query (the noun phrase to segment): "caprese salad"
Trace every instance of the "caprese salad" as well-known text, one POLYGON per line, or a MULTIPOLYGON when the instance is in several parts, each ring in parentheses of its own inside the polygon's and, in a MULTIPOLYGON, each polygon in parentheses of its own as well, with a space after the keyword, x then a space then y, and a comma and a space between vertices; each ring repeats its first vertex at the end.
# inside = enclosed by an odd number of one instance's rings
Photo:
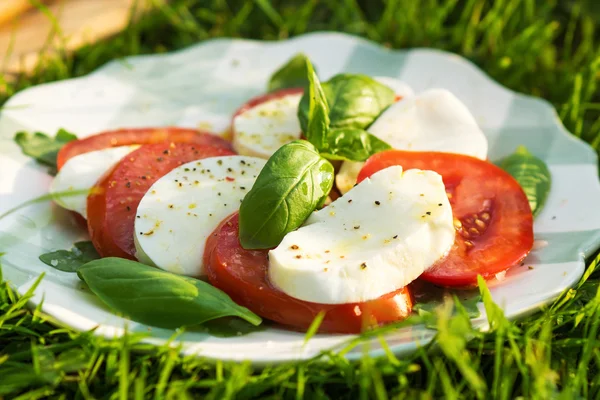
MULTIPOLYGON (((176 127, 114 130, 56 145, 56 174, 50 188, 57 204, 77 214, 86 226, 97 256, 84 252, 80 244, 71 252, 61 251, 41 256, 44 263, 75 272, 109 306, 136 321, 167 327, 194 325, 216 318, 235 315, 257 325, 262 317, 296 330, 306 330, 320 314, 319 332, 356 332, 407 318, 413 309, 412 283, 419 279, 442 287, 465 288, 476 286, 478 277, 495 280, 524 259, 533 246, 533 216, 541 207, 549 189, 550 176, 544 164, 523 149, 498 166, 487 160, 488 141, 470 111, 456 96, 443 88, 414 93, 407 84, 388 77, 371 77, 359 74, 339 74, 321 84, 308 58, 299 54, 274 74, 267 94, 249 100, 233 114, 229 132, 225 136, 176 127)), ((27 137, 22 134, 16 139, 27 154, 27 137)))

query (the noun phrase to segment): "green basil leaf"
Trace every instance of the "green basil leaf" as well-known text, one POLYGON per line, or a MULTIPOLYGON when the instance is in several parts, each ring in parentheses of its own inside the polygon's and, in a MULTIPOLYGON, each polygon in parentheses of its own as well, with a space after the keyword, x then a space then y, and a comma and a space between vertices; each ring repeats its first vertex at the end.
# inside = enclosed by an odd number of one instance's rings
POLYGON ((87 263, 79 268, 78 275, 100 299, 110 307, 137 322, 159 327, 172 329, 184 326, 198 325, 210 320, 232 316, 241 318, 256 326, 262 322, 261 318, 246 308, 238 305, 225 293, 206 282, 188 277, 177 275, 133 261, 119 258, 103 258, 87 263))
POLYGON ((66 272, 77 272, 78 269, 85 264, 93 260, 99 259, 100 257, 93 245, 91 241, 83 241, 79 242, 76 242, 71 250, 59 250, 43 254, 39 256, 39 259, 46 264, 58 270, 66 272))
MULTIPOLYGON (((394 102, 395 94, 393 90, 386 86, 365 75, 349 74, 339 74, 321 85, 330 109, 329 114, 331 128, 348 128, 365 129, 390 105, 394 102)), ((305 92, 300 102, 298 112, 299 121, 303 132, 307 131, 309 119, 309 98, 305 92)))
POLYGON ((322 156, 330 159, 352 161, 364 161, 374 154, 382 151, 391 149, 390 145, 373 135, 361 129, 334 129, 329 132, 328 141, 328 146, 326 151, 321 153, 322 156))
POLYGON ((417 281, 413 282, 413 294, 415 305, 413 309, 421 314, 426 313, 433 313, 438 307, 443 306, 446 301, 451 300, 456 297, 463 306, 471 318, 478 317, 480 314, 477 304, 481 302, 481 296, 478 289, 469 289, 453 290, 439 287, 423 281, 417 281))
POLYGON ((315 209, 323 203, 332 187, 334 176, 334 168, 330 162, 320 156, 315 147, 307 141, 299 140, 285 145, 275 152, 267 162, 258 176, 252 188, 246 195, 241 204, 239 213, 240 229, 239 233, 241 246, 247 249, 263 249, 272 248, 278 245, 286 234, 298 228, 315 209))
POLYGON ((270 92, 283 89, 294 88, 307 87, 309 83, 307 65, 307 59, 306 55, 299 53, 292 58, 283 66, 272 75, 268 85, 268 91, 270 92))
POLYGON ((444 307, 448 301, 453 303, 452 313, 455 315, 460 312, 464 312, 464 314, 470 318, 476 318, 480 316, 480 311, 477 305, 482 301, 482 297, 477 289, 464 290, 454 290, 438 287, 432 284, 420 281, 415 281, 413 285, 414 306, 413 311, 417 313, 421 317, 425 318, 426 325, 431 328, 436 328, 437 315, 438 311, 444 307))
POLYGON ((513 154, 505 158, 499 162, 499 166, 513 176, 522 187, 528 199, 533 215, 536 216, 542 209, 546 201, 550 191, 551 185, 551 175, 549 170, 545 163, 540 159, 531 154, 524 146, 519 146, 513 154))
POLYGON ((216 337, 237 337, 255 332, 263 331, 267 328, 264 325, 256 326, 249 323, 244 320, 237 318, 226 317, 208 321, 201 326, 194 328, 194 332, 203 332, 216 337))
POLYGON ((441 298, 422 303, 416 303, 412 310, 416 311, 419 315, 430 314, 434 314, 438 308, 443 306, 444 302, 447 298, 451 300, 456 299, 463 307, 470 318, 475 318, 479 316, 480 312, 477 305, 481 302, 481 295, 477 294, 467 296, 461 295, 460 297, 458 292, 453 294, 446 290, 441 298))
POLYGON ((308 91, 308 109, 306 129, 303 130, 308 141, 312 144, 319 150, 324 150, 327 145, 327 138, 330 124, 328 103, 318 78, 309 59, 306 59, 306 64, 309 83, 309 90, 305 92, 304 98, 308 91))
POLYGON ((19 132, 15 135, 14 140, 21 149, 24 154, 33 158, 38 162, 51 168, 52 173, 56 171, 56 157, 58 152, 64 144, 77 139, 75 135, 61 128, 57 133, 54 138, 50 137, 44 133, 38 132, 31 134, 27 132, 19 132))

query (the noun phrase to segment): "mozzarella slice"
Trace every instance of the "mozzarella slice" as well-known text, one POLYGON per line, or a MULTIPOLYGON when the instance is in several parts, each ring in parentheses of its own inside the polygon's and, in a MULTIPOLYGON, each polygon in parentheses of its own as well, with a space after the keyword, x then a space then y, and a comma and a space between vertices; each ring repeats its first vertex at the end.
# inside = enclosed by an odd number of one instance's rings
MULTIPOLYGON (((347 161, 342 163, 340 169, 336 175, 336 186, 341 193, 343 194, 350 190, 355 185, 359 173, 364 163, 362 162, 353 162, 347 161)), ((377 76, 373 78, 380 83, 385 85, 394 90, 395 94, 403 99, 404 99, 410 96, 414 96, 414 91, 408 84, 396 78, 381 76, 377 76)))
POLYGON ((269 252, 269 276, 272 283, 281 290, 292 297, 306 301, 325 304, 339 304, 361 302, 375 299, 407 285, 448 252, 454 241, 454 230, 452 212, 441 176, 433 171, 412 170, 404 171, 397 165, 378 172, 362 182, 330 205, 312 214, 301 228, 286 235, 280 245, 269 252))
MULTIPOLYGON (((392 105, 378 117, 368 129, 369 132, 390 144, 394 149, 412 151, 434 151, 464 154, 483 159, 487 158, 487 139, 464 104, 448 91, 443 89, 433 89, 416 96, 407 95, 400 101, 392 105)), ((364 163, 358 162, 344 162, 336 176, 336 185, 342 194, 351 189, 356 182, 358 174, 364 163)))
POLYGON ((263 158, 268 158, 278 149, 285 144, 301 137, 301 130, 297 115, 298 108, 302 93, 288 95, 273 99, 255 106, 236 116, 233 121, 233 147, 239 154, 263 158))
POLYGON ((398 79, 390 77, 382 76, 376 76, 372 78, 380 83, 386 85, 394 91, 396 95, 403 98, 414 95, 414 92, 410 86, 404 82, 398 79))
POLYGON ((203 256, 206 239, 214 231, 221 221, 238 209, 243 198, 250 189, 265 163, 263 159, 244 156, 224 156, 204 159, 187 163, 176 168, 155 182, 141 200, 136 213, 134 238, 136 249, 136 256, 139 261, 179 274, 194 276, 204 275, 203 264, 203 256))
POLYGON ((463 154, 483 159, 487 158, 487 150, 488 146, 486 138, 473 117, 465 105, 449 91, 444 89, 432 89, 415 96, 408 97, 394 104, 381 114, 368 129, 369 132, 390 144, 394 149, 414 151, 436 151, 463 154))
MULTIPOLYGON (((50 194, 55 194, 59 192, 72 191, 80 191, 90 190, 107 171, 111 169, 125 156, 140 146, 132 145, 130 146, 122 146, 93 151, 75 156, 68 160, 54 178, 49 189, 50 194)), ((87 218, 86 207, 87 209, 87 195, 83 194, 77 196, 55 197, 54 201, 62 207, 76 212, 87 218)))

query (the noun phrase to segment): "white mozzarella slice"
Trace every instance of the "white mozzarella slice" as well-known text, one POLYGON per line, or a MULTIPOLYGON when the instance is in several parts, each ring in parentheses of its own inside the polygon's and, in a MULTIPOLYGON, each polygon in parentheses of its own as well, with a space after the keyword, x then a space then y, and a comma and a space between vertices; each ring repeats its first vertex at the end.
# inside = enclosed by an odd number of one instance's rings
MULTIPOLYGON (((392 105, 369 127, 368 131, 391 145, 394 149, 412 151, 437 151, 470 155, 485 160, 487 156, 487 140, 474 119, 464 104, 448 91, 443 89, 433 89, 416 96, 408 95, 400 101, 392 105)), ((358 162, 344 162, 336 176, 336 185, 342 194, 351 189, 356 182, 358 174, 364 163, 358 162)))
MULTIPOLYGON (((342 163, 341 167, 336 176, 336 185, 339 191, 343 194, 350 190, 355 185, 359 173, 364 163, 362 162, 351 162, 347 161, 342 163)), ((395 94, 403 99, 404 99, 410 96, 414 96, 414 92, 410 86, 405 82, 395 78, 382 76, 376 76, 374 79, 394 90, 395 94)))
MULTIPOLYGON (((59 192, 72 191, 81 191, 90 190, 106 172, 113 168, 123 157, 139 147, 138 145, 132 145, 130 146, 122 146, 104 149, 81 154, 69 159, 63 166, 52 181, 49 191, 50 194, 55 194, 59 192)), ((86 207, 87 209, 87 194, 61 197, 57 195, 54 199, 57 204, 66 209, 74 211, 87 218, 86 207)))
POLYGON ((262 103, 236 116, 233 121, 233 147, 239 154, 263 158, 268 158, 278 149, 285 144, 301 137, 301 130, 297 115, 297 111, 302 94, 291 94, 262 103))
POLYGON ((432 89, 415 96, 408 97, 394 104, 381 114, 368 129, 369 132, 390 144, 394 149, 413 151, 436 151, 463 154, 483 159, 487 158, 487 150, 488 146, 486 138, 473 117, 465 105, 449 91, 444 89, 432 89))
POLYGON ((396 166, 379 171, 363 181, 330 205, 312 214, 301 228, 286 235, 280 245, 269 252, 269 276, 272 283, 288 295, 306 301, 325 304, 342 304, 372 300, 405 286, 415 279, 449 251, 454 241, 454 232, 452 212, 441 176, 433 171, 411 170, 403 172, 402 167, 396 166))
POLYGON ((389 77, 383 76, 376 76, 372 78, 380 83, 385 85, 394 91, 396 95, 403 98, 413 96, 414 92, 410 86, 406 83, 396 78, 389 77))
POLYGON ((206 239, 226 217, 238 210, 242 200, 251 187, 265 163, 263 159, 244 156, 224 156, 204 159, 187 163, 176 168, 155 182, 141 200, 136 212, 135 227, 135 236, 136 256, 139 261, 179 274, 194 276, 204 275, 203 258, 206 239))

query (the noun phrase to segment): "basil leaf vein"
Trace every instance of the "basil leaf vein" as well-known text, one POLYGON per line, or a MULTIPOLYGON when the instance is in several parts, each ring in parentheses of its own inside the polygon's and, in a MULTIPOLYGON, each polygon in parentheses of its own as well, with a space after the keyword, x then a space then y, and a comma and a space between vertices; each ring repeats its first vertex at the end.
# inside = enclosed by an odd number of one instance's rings
POLYGON ((499 162, 499 166, 513 176, 521 186, 527 197, 531 209, 534 216, 538 215, 543 208, 548 197, 551 187, 551 175, 549 170, 545 163, 540 159, 531 154, 524 146, 519 146, 513 154, 503 159, 499 162))
POLYGON ((238 305, 225 293, 208 283, 195 279, 166 272, 134 261, 111 257, 88 262, 77 270, 78 275, 99 298, 112 309, 138 322, 158 327, 172 329, 184 326, 198 325, 211 320, 224 317, 239 317, 254 325, 258 325, 262 322, 261 318, 246 308, 238 305))
POLYGON ((283 66, 272 75, 268 84, 268 91, 270 92, 290 88, 294 88, 307 87, 309 83, 307 65, 307 59, 306 55, 299 53, 292 58, 283 66))
POLYGON ((58 270, 66 272, 77 272, 78 269, 85 264, 93 260, 99 259, 100 257, 93 245, 91 241, 83 241, 79 242, 76 242, 71 250, 59 250, 43 254, 39 256, 39 259, 46 264, 58 270))
POLYGON ((239 236, 242 247, 249 249, 265 249, 272 248, 278 245, 286 234, 300 227, 313 210, 323 204, 333 185, 334 168, 331 163, 319 155, 315 147, 307 141, 299 140, 285 145, 275 152, 267 162, 257 178, 252 188, 244 198, 240 207, 239 215, 240 223, 239 236))

